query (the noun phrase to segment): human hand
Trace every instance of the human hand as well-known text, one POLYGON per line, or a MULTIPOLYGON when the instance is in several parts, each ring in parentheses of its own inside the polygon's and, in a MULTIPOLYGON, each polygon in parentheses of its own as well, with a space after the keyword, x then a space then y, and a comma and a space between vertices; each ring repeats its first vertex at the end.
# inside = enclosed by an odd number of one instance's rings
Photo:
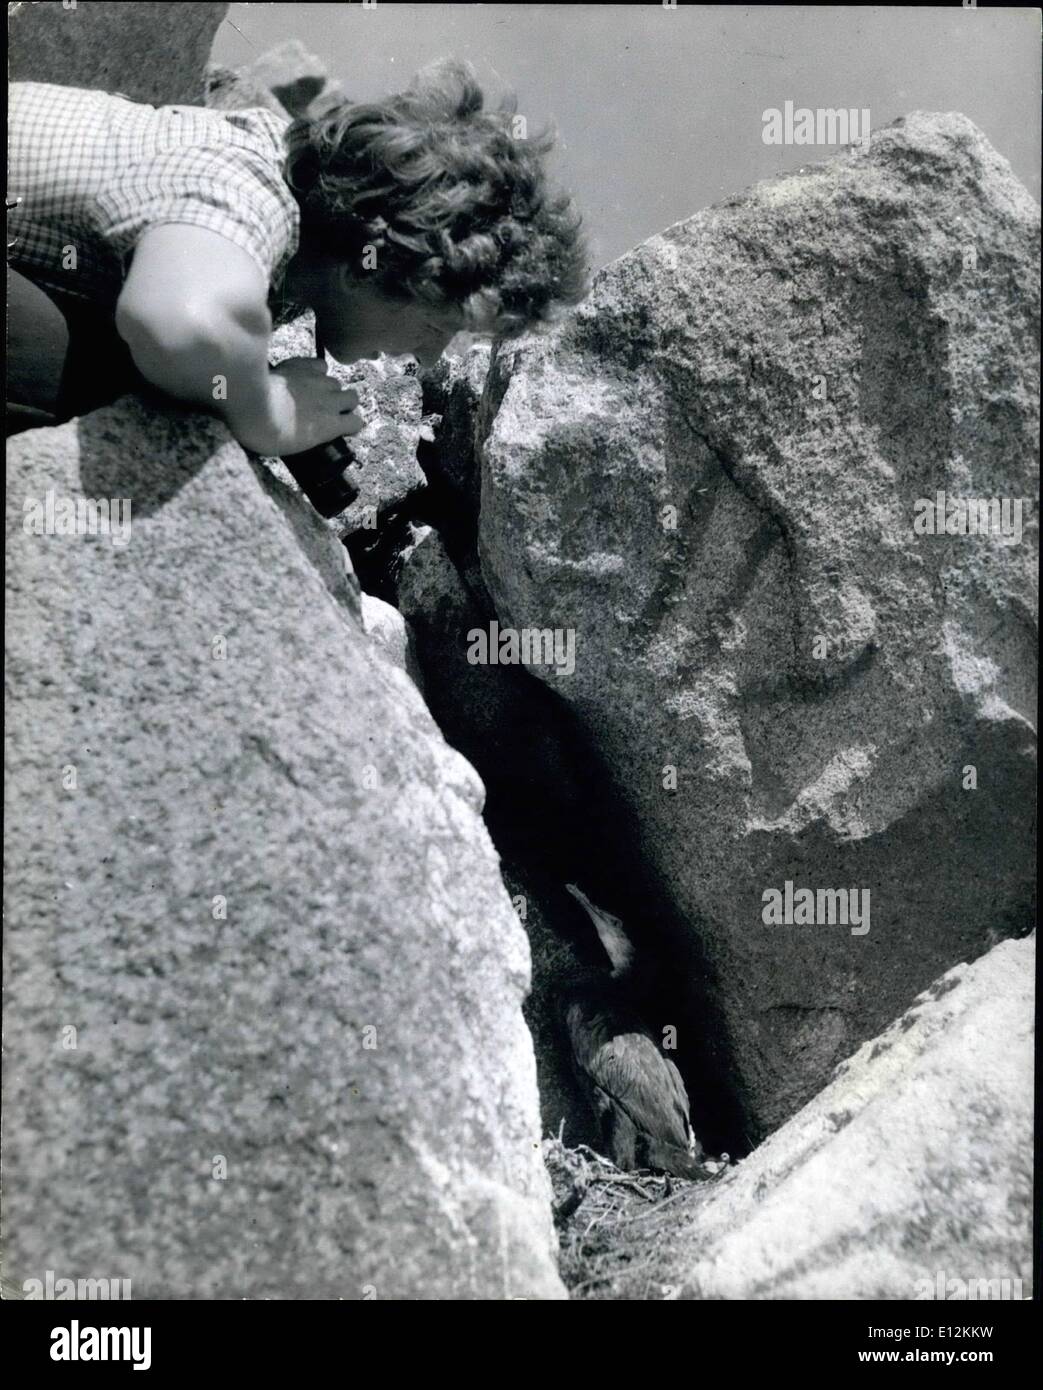
POLYGON ((241 444, 256 453, 267 456, 293 455, 321 445, 339 437, 355 435, 363 429, 363 422, 357 412, 358 394, 354 389, 344 387, 330 374, 321 358, 290 358, 270 370, 266 408, 261 419, 239 422, 229 419, 230 426, 241 444))

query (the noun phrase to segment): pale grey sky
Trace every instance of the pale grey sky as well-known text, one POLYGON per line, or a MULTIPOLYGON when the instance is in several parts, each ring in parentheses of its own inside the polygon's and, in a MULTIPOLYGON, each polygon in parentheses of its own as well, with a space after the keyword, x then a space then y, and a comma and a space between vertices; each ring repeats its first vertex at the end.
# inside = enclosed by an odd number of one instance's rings
POLYGON ((447 54, 472 60, 493 102, 505 86, 518 91, 519 111, 534 125, 553 119, 562 141, 553 165, 555 177, 572 191, 584 213, 596 264, 602 264, 667 226, 768 175, 828 156, 829 150, 763 144, 762 112, 790 100, 798 107, 869 108, 874 128, 913 110, 959 110, 976 123, 1038 199, 1040 155, 1040 10, 1027 8, 987 9, 951 7, 727 6, 460 4, 317 4, 233 4, 214 45, 214 60, 236 66, 286 38, 298 37, 359 100, 403 89, 419 66, 447 54))

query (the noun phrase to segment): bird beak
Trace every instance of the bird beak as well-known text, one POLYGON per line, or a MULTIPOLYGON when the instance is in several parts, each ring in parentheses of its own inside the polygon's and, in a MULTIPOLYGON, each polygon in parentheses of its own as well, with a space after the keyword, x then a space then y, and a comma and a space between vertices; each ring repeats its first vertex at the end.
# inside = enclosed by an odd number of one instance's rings
POLYGON ((575 884, 565 884, 566 888, 585 910, 590 918, 612 965, 612 975, 617 976, 622 975, 632 966, 634 959, 634 948, 625 931, 620 919, 594 905, 575 884))

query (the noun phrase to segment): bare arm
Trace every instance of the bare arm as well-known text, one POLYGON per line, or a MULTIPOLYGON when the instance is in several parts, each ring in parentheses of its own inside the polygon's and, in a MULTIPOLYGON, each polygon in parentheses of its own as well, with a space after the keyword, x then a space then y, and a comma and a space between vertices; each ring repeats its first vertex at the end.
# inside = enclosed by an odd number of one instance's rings
POLYGON ((152 228, 140 238, 116 310, 116 326, 144 378, 179 399, 219 413, 242 444, 258 453, 289 455, 361 429, 355 391, 343 391, 318 360, 295 359, 272 370, 268 365, 271 319, 267 307, 267 285, 259 267, 245 251, 216 233, 189 225, 171 224, 152 228))

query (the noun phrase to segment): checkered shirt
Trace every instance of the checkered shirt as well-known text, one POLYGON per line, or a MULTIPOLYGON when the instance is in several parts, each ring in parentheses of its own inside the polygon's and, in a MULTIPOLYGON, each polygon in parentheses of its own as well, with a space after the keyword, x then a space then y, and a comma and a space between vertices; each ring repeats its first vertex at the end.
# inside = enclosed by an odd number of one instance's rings
POLYGON ((189 224, 216 232, 246 251, 258 264, 271 288, 270 303, 278 305, 278 285, 299 241, 299 208, 283 177, 285 120, 261 108, 229 111, 189 106, 154 107, 98 91, 40 83, 12 83, 9 121, 8 262, 41 286, 110 307, 116 303, 136 242, 148 228, 164 224, 189 224), (69 247, 75 248, 75 268, 65 268, 69 247))

